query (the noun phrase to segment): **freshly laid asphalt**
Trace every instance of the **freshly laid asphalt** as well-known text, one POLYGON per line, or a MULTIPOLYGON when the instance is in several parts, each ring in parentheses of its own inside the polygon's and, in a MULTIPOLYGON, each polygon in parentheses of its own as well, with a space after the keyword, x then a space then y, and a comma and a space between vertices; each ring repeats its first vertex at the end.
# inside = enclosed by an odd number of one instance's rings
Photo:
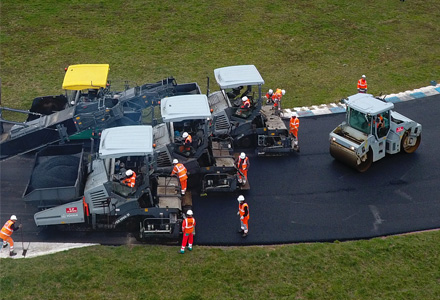
MULTIPOLYGON (((248 174, 251 190, 244 194, 250 207, 249 236, 243 239, 238 233, 239 220, 236 214, 238 206, 236 199, 239 193, 232 193, 200 197, 197 192, 193 192, 193 210, 197 221, 195 243, 201 245, 250 245, 353 240, 436 228, 440 228, 440 174, 438 117, 436 112, 440 111, 440 95, 395 104, 396 111, 422 124, 422 140, 419 148, 415 153, 389 155, 377 162, 365 173, 360 173, 334 160, 329 153, 328 135, 344 118, 344 114, 335 114, 303 118, 300 119, 299 137, 301 152, 284 157, 259 157, 249 152, 251 166, 248 174)), ((135 242, 133 238, 124 233, 108 232, 66 232, 37 228, 33 220, 35 208, 25 204, 21 197, 29 179, 34 157, 30 154, 0 162, 0 221, 5 222, 11 214, 16 214, 23 225, 23 239, 27 242, 123 244, 135 242)), ((19 230, 13 237, 20 244, 21 238, 19 230)))

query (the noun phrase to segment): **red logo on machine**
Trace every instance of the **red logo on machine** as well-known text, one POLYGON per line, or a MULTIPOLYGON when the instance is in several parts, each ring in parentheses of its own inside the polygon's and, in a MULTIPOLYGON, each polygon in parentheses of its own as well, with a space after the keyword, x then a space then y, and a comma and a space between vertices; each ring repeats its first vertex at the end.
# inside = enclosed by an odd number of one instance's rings
POLYGON ((400 127, 396 128, 396 133, 398 133, 404 130, 404 127, 400 127))
POLYGON ((66 213, 77 213, 78 211, 77 207, 70 207, 66 208, 66 213))

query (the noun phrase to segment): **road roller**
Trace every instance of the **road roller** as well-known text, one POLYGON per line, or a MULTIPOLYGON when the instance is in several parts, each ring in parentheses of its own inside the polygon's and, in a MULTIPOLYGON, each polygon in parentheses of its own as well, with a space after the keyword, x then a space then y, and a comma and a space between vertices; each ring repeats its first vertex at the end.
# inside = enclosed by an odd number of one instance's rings
POLYGON ((419 147, 421 140, 422 125, 394 111, 393 112, 394 104, 386 101, 386 99, 377 98, 370 94, 359 93, 344 99, 346 106, 346 119, 329 134, 330 150, 330 154, 336 159, 356 169, 360 172, 364 172, 368 170, 372 163, 382 158, 387 154, 393 154, 401 152, 408 153, 413 153, 419 147))

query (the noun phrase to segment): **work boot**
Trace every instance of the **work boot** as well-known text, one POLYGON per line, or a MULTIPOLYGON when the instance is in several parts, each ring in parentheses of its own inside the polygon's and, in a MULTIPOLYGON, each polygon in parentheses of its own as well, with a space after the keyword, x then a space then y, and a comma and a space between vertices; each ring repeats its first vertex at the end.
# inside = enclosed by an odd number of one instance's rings
POLYGON ((248 233, 243 233, 242 237, 244 238, 247 237, 248 233))
POLYGON ((15 251, 10 251, 10 255, 11 257, 16 255, 18 253, 13 252, 15 251))
POLYGON ((190 251, 192 251, 192 247, 188 247, 186 248, 190 251))
POLYGON ((238 232, 239 234, 243 234, 245 232, 243 231, 245 230, 242 229, 238 230, 238 232))
POLYGON ((186 252, 184 250, 180 250, 180 254, 184 254, 186 252))
POLYGON ((3 248, 5 248, 9 245, 6 243, 4 243, 2 247, 3 248))

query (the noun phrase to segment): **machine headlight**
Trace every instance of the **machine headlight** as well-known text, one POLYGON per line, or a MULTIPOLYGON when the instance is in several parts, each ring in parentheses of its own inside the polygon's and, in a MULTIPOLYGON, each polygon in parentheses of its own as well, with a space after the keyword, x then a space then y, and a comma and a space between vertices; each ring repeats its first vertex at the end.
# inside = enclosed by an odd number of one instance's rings
POLYGON ((335 142, 336 142, 336 138, 334 137, 332 137, 332 141, 335 142))
POLYGON ((356 149, 354 148, 356 147, 352 146, 349 148, 354 151, 356 149))

